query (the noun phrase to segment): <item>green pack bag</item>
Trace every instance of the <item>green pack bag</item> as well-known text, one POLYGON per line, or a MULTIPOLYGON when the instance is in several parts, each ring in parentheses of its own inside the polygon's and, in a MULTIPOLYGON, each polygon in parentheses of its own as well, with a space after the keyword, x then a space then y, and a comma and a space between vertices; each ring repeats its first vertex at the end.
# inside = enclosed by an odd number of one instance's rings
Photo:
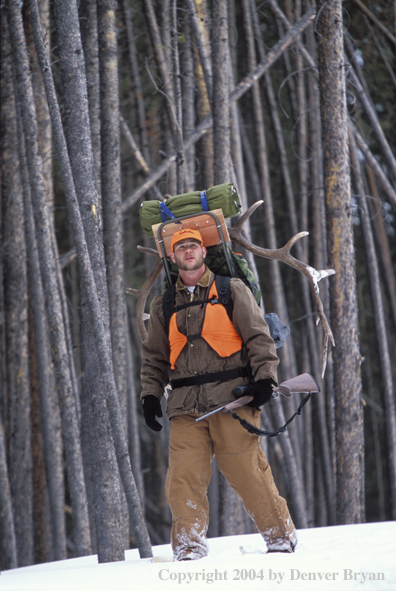
POLYGON ((214 186, 204 191, 197 191, 171 197, 165 203, 157 200, 146 201, 141 204, 140 211, 140 223, 142 228, 148 237, 153 237, 152 225, 166 221, 174 217, 178 218, 199 213, 203 211, 211 211, 217 209, 222 209, 224 218, 228 218, 238 215, 241 209, 241 205, 238 193, 233 183, 229 183, 214 186))

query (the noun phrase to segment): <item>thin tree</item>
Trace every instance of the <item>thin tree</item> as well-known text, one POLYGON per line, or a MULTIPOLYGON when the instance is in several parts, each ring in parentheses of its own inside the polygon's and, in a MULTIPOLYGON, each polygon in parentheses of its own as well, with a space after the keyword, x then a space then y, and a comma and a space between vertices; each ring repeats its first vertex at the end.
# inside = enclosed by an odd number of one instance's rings
POLYGON ((80 3, 80 17, 81 37, 84 49, 84 53, 86 69, 87 88, 89 107, 89 114, 92 146, 95 165, 95 177, 98 195, 101 196, 101 145, 100 122, 99 70, 98 39, 97 6, 96 0, 87 0, 80 3))
POLYGON ((377 257, 375 251, 374 241, 370 219, 370 214, 364 189, 361 166, 358 158, 356 144, 350 132, 350 149, 355 192, 359 205, 359 213, 362 227, 372 302, 372 306, 374 314, 381 370, 381 376, 387 434, 388 462, 390 478, 390 489, 392 512, 392 518, 396 519, 396 423, 395 402, 392 375, 391 360, 386 328, 386 321, 380 282, 380 278, 377 257))
MULTIPOLYGON (((36 0, 30 0, 30 10, 32 17, 36 46, 50 110, 54 136, 64 184, 79 264, 82 296, 90 313, 91 326, 101 370, 108 411, 111 423, 111 431, 120 472, 141 557, 152 556, 151 546, 143 516, 131 468, 125 435, 123 429, 118 396, 114 376, 110 342, 104 319, 100 295, 103 291, 103 284, 97 288, 91 261, 94 260, 94 251, 88 252, 84 228, 84 219, 77 201, 65 139, 51 71, 39 24, 36 0)), ((66 9, 70 10, 70 6, 61 5, 59 17, 64 33, 67 37, 65 14, 66 9)), ((76 35, 78 19, 76 8, 73 4, 72 22, 74 26, 73 35, 76 35)), ((81 61, 76 68, 82 76, 84 65, 81 61)), ((84 120, 87 121, 87 108, 83 101, 84 120)), ((76 38, 66 43, 71 51, 76 38)), ((75 59, 76 53, 72 51, 70 56, 75 59)), ((92 173, 88 182, 92 183, 92 173)), ((95 215, 95 211, 93 207, 90 211, 95 215)), ((82 94, 83 87, 77 90, 82 94)), ((89 146, 85 146, 85 150, 89 150, 89 146)))
MULTIPOLYGON (((230 130, 228 97, 229 93, 229 83, 228 70, 225 66, 228 62, 228 27, 227 0, 220 0, 213 5, 212 17, 214 30, 217 34, 213 36, 212 45, 213 75, 213 99, 212 103, 213 123, 213 150, 214 158, 213 165, 214 181, 215 185, 228 182, 230 177, 230 143, 231 135, 230 130)), ((233 533, 244 533, 242 508, 240 500, 225 480, 224 476, 220 474, 219 485, 220 498, 219 503, 220 518, 219 529, 220 535, 229 535, 233 533)))
MULTIPOLYGON (((0 457, 0 505, 2 509, 0 520, 0 553, 1 557, 0 569, 14 568, 18 567, 17 558, 17 551, 13 509, 7 462, 6 435, 4 415, 7 411, 7 403, 5 394, 7 390, 6 359, 6 327, 4 321, 0 325, 0 457)), ((5 88, 11 88, 10 81, 6 79, 6 62, 10 63, 9 45, 6 35, 6 19, 2 18, 1 25, 1 68, 2 76, 0 81, 2 101, 1 108, 2 156, 3 167, 0 189, 0 194, 3 202, 4 191, 6 187, 3 185, 5 168, 4 153, 4 122, 13 110, 9 101, 9 110, 4 112, 4 108, 7 102, 5 88)), ((0 258, 0 311, 6 318, 5 309, 3 248, 0 258)), ((3 207, 0 207, 0 243, 4 245, 4 218, 3 207)), ((11 156, 10 163, 14 162, 11 156)), ((10 180, 12 187, 12 176, 10 180)))
POLYGON ((330 0, 325 3, 317 0, 318 15, 317 24, 318 62, 320 81, 320 93, 327 223, 327 233, 329 264, 336 272, 330 283, 331 303, 331 320, 336 343, 334 351, 334 374, 336 441, 336 523, 356 523, 364 520, 364 443, 360 367, 361 359, 359 348, 354 245, 351 218, 351 200, 348 150, 347 121, 343 51, 342 4, 339 0, 330 0))
POLYGON ((8 473, 5 442, 4 434, 2 424, 2 418, 0 412, 0 501, 2 509, 0 517, 1 532, 0 547, 1 551, 0 570, 17 568, 18 564, 17 553, 16 535, 15 532, 11 490, 8 473))
POLYGON ((7 43, 2 73, 2 89, 3 177, 2 181, 4 195, 3 224, 4 232, 3 265, 5 329, 5 366, 6 388, 3 394, 6 407, 4 416, 6 431, 9 482, 13 501, 14 521, 18 560, 18 566, 32 564, 34 559, 33 544, 33 497, 31 427, 31 407, 28 341, 28 306, 26 248, 23 224, 23 189, 19 163, 16 106, 12 66, 12 41, 7 33, 7 26, 4 22, 7 43))
POLYGON ((76 407, 73 391, 60 297, 58 287, 56 265, 52 245, 52 239, 45 197, 40 157, 38 151, 38 135, 34 101, 29 75, 29 67, 19 3, 14 0, 10 0, 7 4, 11 38, 14 49, 13 58, 25 137, 27 162, 36 228, 40 229, 36 235, 40 256, 40 267, 42 275, 52 350, 61 409, 63 434, 69 485, 73 508, 75 543, 77 555, 90 554, 90 547, 87 506, 82 466, 82 461, 76 407))
POLYGON ((59 407, 56 397, 55 385, 51 361, 44 293, 42 284, 39 258, 37 246, 34 218, 26 163, 25 146, 20 115, 18 115, 19 136, 18 140, 21 169, 24 191, 24 217, 26 241, 29 254, 27 258, 33 322, 34 342, 38 388, 40 422, 43 441, 49 499, 49 516, 52 534, 51 547, 52 560, 61 560, 67 558, 66 545, 66 528, 64 512, 65 498, 63 466, 63 453, 59 407))
MULTIPOLYGON (((98 38, 100 77, 101 150, 101 173, 104 251, 107 271, 107 285, 109 297, 110 317, 110 325, 114 372, 123 420, 123 426, 126 438, 128 433, 127 362, 126 307, 124 289, 123 232, 123 222, 121 208, 120 130, 118 60, 116 21, 116 0, 97 0, 98 24, 98 38)), ((126 545, 129 541, 129 523, 127 507, 123 503, 124 523, 126 545)))

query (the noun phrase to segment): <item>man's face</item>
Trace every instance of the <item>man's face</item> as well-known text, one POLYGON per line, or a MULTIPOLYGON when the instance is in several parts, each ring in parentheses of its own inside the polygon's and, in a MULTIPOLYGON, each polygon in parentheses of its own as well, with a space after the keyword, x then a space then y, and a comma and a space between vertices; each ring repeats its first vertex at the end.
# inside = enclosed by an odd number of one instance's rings
POLYGON ((183 271, 193 271, 201 268, 204 263, 204 259, 206 255, 206 251, 205 247, 201 247, 199 241, 192 239, 186 239, 178 242, 174 245, 174 252, 170 253, 170 257, 173 262, 175 262, 178 268, 183 271))

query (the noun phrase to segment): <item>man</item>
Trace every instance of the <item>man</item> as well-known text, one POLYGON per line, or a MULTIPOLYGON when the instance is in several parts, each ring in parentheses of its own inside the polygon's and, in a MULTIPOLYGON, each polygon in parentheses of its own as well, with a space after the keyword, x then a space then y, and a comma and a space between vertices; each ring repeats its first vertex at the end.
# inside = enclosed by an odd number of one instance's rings
POLYGON ((209 516, 207 490, 211 474, 211 460, 216 456, 218 468, 243 501, 245 508, 265 540, 269 552, 293 552, 297 541, 295 529, 284 499, 279 495, 268 464, 259 444, 259 438, 249 433, 228 413, 219 412, 197 423, 195 418, 234 400, 233 389, 237 386, 250 384, 245 392, 255 397, 249 405, 237 409, 240 416, 259 427, 260 407, 272 398, 272 386, 277 383, 277 366, 279 362, 266 322, 250 291, 241 280, 232 278, 230 284, 233 310, 231 323, 224 306, 218 301, 214 274, 204 265, 206 251, 199 231, 185 229, 175 233, 172 239, 170 257, 180 270, 175 291, 175 312, 171 317, 168 328, 164 316, 162 295, 155 297, 151 306, 148 336, 142 346, 142 399, 145 421, 150 428, 157 431, 162 428, 155 417, 162 417, 160 401, 170 378, 172 389, 167 402, 167 414, 171 422, 169 464, 166 482, 166 495, 173 517, 171 539, 174 556, 177 560, 199 559, 209 553, 206 538, 209 516))

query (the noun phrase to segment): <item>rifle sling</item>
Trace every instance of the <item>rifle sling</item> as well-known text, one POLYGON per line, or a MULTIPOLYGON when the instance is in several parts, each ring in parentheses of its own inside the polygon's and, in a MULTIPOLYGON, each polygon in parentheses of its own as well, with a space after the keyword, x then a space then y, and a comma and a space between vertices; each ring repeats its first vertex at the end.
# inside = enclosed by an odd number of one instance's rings
POLYGON ((308 393, 306 397, 302 400, 297 410, 288 420, 284 425, 277 430, 273 432, 268 432, 257 428, 246 420, 241 418, 234 410, 229 410, 233 418, 239 421, 242 426, 250 433, 260 436, 274 437, 286 431, 287 427, 290 423, 297 415, 301 415, 302 407, 307 403, 311 396, 311 393, 308 393))

